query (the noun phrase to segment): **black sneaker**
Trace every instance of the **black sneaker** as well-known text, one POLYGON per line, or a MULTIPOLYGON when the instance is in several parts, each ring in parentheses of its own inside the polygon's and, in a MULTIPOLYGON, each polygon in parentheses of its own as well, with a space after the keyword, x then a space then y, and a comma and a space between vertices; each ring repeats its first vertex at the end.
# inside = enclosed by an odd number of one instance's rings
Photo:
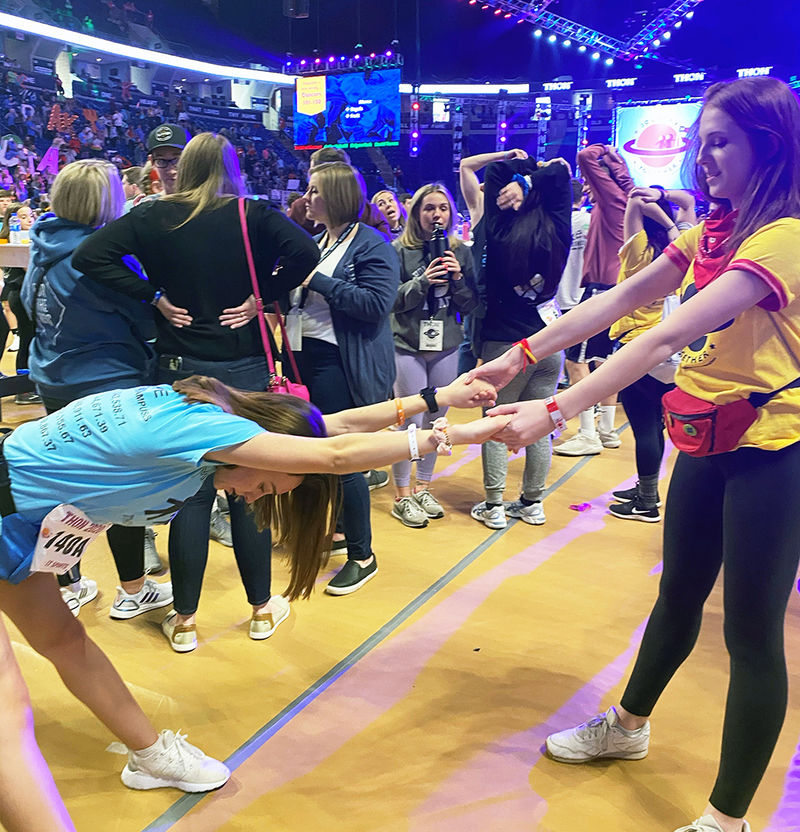
POLYGON ((637 498, 632 501, 609 505, 609 512, 615 516, 624 519, 630 519, 653 523, 660 522, 661 516, 657 506, 647 507, 637 498))
POLYGON ((29 392, 27 393, 20 393, 15 395, 15 404, 20 405, 40 405, 43 403, 41 398, 36 392, 29 392))
POLYGON ((328 584, 325 591, 329 594, 340 596, 352 593, 359 589, 377 573, 377 563, 375 557, 367 567, 361 567, 357 561, 349 559, 341 569, 328 584))
POLYGON ((364 474, 366 480, 370 491, 386 486, 389 481, 389 474, 385 471, 371 469, 364 474))
MULTIPOLYGON (((624 502, 628 502, 637 499, 639 496, 639 485, 637 481, 637 485, 630 489, 617 491, 612 492, 612 496, 618 500, 624 502)), ((662 503, 659 496, 656 505, 659 509, 662 505, 662 503)))

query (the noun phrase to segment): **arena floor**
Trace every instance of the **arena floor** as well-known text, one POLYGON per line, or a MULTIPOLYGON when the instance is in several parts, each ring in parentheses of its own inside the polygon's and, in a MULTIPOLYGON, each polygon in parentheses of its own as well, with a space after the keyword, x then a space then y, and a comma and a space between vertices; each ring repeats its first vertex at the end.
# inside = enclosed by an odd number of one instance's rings
MULTIPOLYGON (((223 789, 205 796, 184 796, 173 790, 133 793, 118 780, 124 762, 106 729, 66 692, 53 670, 10 630, 34 703, 38 739, 78 830, 203 832, 266 829, 278 832, 472 832, 672 830, 700 814, 715 776, 727 675, 719 587, 710 598, 698 647, 663 696, 655 716, 650 756, 645 761, 565 767, 542 756, 545 735, 583 720, 618 700, 660 580, 660 525, 615 520, 605 510, 611 491, 633 483, 633 440, 629 430, 622 431, 623 447, 586 459, 553 458, 545 526, 535 527, 513 520, 506 530, 493 532, 469 518, 469 507, 482 498, 480 450, 472 446, 439 463, 435 491, 449 512, 424 530, 408 529, 390 517, 391 487, 373 493, 374 538, 380 574, 360 592, 348 597, 327 597, 321 587, 342 559, 334 559, 312 600, 293 604, 291 617, 264 643, 247 638, 249 613, 231 551, 213 542, 198 620, 199 649, 183 656, 171 651, 159 629, 163 610, 121 623, 107 618, 117 576, 104 542, 84 557, 86 575, 99 581, 101 595, 81 611, 81 621, 112 659, 158 728, 182 729, 202 749, 228 761, 235 774, 223 789), (585 501, 592 509, 577 513, 569 507, 585 501)), ((787 721, 769 770, 748 816, 754 832, 800 831, 800 596, 793 592, 786 629, 792 687, 787 721)), ((36 408, 18 408, 4 400, 6 425, 38 414, 36 408)), ((511 461, 507 496, 515 497, 521 474, 521 460, 511 461)), ((276 556, 274 588, 280 592, 287 572, 276 556)), ((156 546, 165 557, 167 530, 161 527, 156 546)))

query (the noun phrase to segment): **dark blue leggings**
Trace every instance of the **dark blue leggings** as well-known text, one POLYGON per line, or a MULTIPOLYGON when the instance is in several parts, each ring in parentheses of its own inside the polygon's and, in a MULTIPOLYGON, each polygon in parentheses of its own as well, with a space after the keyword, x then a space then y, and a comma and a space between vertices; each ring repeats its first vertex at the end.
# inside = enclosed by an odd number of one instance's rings
POLYGON ((771 757, 785 717, 788 685, 784 649, 784 619, 800 556, 800 442, 778 451, 744 448, 728 453, 698 459, 679 453, 667 496, 664 527, 663 566, 659 595, 645 631, 639 655, 620 704, 634 715, 649 716, 664 688, 694 647, 700 628, 704 604, 724 564, 724 636, 730 659, 730 678, 723 730, 721 758, 717 779, 709 801, 717 810, 734 817, 744 816, 771 757))
MULTIPOLYGON (((304 338, 302 351, 296 355, 302 380, 309 388, 311 400, 324 415, 355 407, 347 381, 338 346, 318 339, 304 338)), ((341 524, 348 544, 348 559, 364 560, 372 556, 371 539, 370 500, 368 485, 362 473, 357 472, 340 476, 342 495, 341 524)))

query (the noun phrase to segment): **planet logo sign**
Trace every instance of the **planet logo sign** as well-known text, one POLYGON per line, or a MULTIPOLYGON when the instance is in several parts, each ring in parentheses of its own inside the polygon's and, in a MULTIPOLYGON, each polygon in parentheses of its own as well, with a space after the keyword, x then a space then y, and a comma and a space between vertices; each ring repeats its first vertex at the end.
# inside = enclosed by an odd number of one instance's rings
POLYGON ((668 189, 688 187, 681 179, 681 168, 687 148, 686 137, 688 130, 699 114, 700 102, 618 107, 616 114, 616 145, 628 165, 635 183, 640 186, 657 184, 668 189))

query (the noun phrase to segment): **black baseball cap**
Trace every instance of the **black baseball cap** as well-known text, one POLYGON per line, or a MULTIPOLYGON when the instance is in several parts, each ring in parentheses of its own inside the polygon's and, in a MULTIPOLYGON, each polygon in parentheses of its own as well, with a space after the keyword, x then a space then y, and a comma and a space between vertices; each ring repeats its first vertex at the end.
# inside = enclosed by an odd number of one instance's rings
POLYGON ((165 123, 153 129, 149 134, 147 140, 147 147, 148 151, 152 151, 157 148, 164 147, 176 148, 182 150, 188 142, 188 136, 184 128, 178 125, 170 123, 165 123))

